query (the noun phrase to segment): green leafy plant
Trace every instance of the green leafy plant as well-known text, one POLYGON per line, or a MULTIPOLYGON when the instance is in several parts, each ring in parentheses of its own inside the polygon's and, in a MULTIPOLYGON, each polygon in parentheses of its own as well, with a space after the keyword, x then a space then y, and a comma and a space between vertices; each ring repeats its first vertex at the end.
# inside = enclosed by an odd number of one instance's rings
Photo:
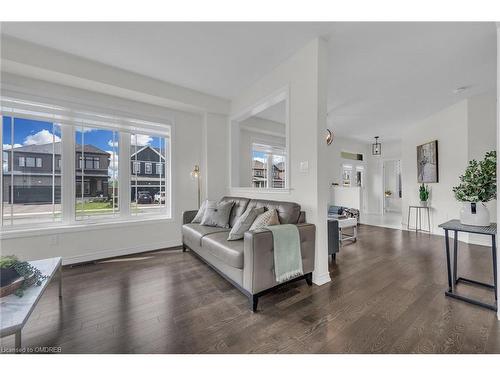
POLYGON ((485 154, 484 159, 480 161, 472 160, 469 163, 463 175, 460 176, 460 184, 454 187, 453 191, 457 200, 463 202, 487 202, 496 199, 496 151, 490 151, 485 154))
POLYGON ((18 261, 17 257, 11 255, 9 256, 0 256, 0 268, 9 268, 13 266, 18 261))
POLYGON ((22 285, 17 289, 15 293, 18 297, 22 297, 24 295, 24 291, 29 287, 33 285, 41 286, 42 282, 49 276, 44 276, 39 269, 24 261, 19 261, 16 256, 9 255, 11 256, 0 256, 0 268, 6 269, 9 268, 13 268, 20 276, 24 278, 22 285))
POLYGON ((429 188, 423 183, 422 183, 419 188, 419 193, 420 201, 425 202, 428 200, 430 192, 429 188))

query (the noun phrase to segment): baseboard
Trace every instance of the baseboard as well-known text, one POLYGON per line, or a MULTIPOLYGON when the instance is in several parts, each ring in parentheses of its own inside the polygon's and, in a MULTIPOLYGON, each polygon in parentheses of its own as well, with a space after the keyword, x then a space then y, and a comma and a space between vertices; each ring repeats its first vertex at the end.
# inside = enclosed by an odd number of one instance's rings
POLYGON ((331 281, 330 275, 328 272, 321 275, 317 275, 316 272, 313 272, 313 283, 319 286, 323 285, 331 281))
POLYGON ((127 248, 105 250, 97 252, 82 255, 67 257, 63 257, 63 265, 69 265, 79 263, 87 262, 109 258, 152 251, 166 248, 179 247, 182 245, 177 241, 171 241, 165 241, 127 248))

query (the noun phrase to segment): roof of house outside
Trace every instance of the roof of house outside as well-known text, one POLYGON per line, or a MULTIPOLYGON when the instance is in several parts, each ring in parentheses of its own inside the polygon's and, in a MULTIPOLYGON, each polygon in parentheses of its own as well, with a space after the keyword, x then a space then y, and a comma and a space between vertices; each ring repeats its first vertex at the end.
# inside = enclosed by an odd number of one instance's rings
MULTIPOLYGON (((57 155, 60 155, 62 146, 61 142, 52 143, 37 145, 29 145, 13 148, 14 152, 36 153, 41 154, 52 154, 53 152, 57 155)), ((90 153, 108 155, 109 157, 109 153, 103 150, 92 145, 84 145, 83 150, 84 153, 90 153)), ((76 152, 82 152, 82 147, 79 143, 75 145, 76 152)), ((9 150, 2 150, 5 152, 10 152, 10 148, 9 150)))

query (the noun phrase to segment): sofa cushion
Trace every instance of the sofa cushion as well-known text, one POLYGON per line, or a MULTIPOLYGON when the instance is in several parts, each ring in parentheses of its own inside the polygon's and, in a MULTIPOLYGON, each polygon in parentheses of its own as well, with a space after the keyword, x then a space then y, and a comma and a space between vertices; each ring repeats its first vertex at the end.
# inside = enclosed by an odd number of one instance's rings
POLYGON ((209 201, 207 200, 205 200, 201 205, 198 211, 195 216, 191 222, 192 223, 201 223, 202 220, 206 209, 206 205, 207 205, 209 201))
POLYGON ((227 238, 227 234, 230 230, 226 228, 210 227, 195 223, 189 223, 191 224, 186 224, 182 226, 182 233, 184 237, 188 237, 191 239, 196 239, 197 243, 201 246, 201 241, 203 237, 210 234, 222 232, 227 238))
POLYGON ((227 233, 220 232, 207 235, 202 238, 202 251, 206 251, 221 261, 235 268, 243 269, 244 261, 243 263, 244 240, 228 241, 227 238, 227 233))
POLYGON ((275 209, 271 209, 266 211, 257 217, 253 223, 250 228, 251 231, 259 229, 261 229, 268 226, 279 225, 280 223, 277 215, 277 211, 275 209))
POLYGON ((248 208, 263 207, 269 210, 274 209, 277 211, 280 223, 283 224, 297 224, 300 214, 301 207, 297 203, 277 201, 252 199, 248 204, 248 208))
POLYGON ((235 224, 231 230, 227 239, 230 241, 243 239, 244 233, 249 230, 255 220, 259 215, 263 214, 265 209, 263 206, 259 208, 252 208, 245 211, 237 220, 235 224))
POLYGON ((250 199, 241 197, 233 197, 228 196, 221 198, 220 202, 234 202, 234 206, 233 207, 230 215, 229 222, 230 227, 233 227, 239 217, 240 216, 246 211, 248 203, 249 203, 250 199))
POLYGON ((214 227, 229 228, 229 219, 230 215, 234 202, 223 202, 215 203, 217 202, 208 201, 205 207, 205 212, 201 224, 214 227))

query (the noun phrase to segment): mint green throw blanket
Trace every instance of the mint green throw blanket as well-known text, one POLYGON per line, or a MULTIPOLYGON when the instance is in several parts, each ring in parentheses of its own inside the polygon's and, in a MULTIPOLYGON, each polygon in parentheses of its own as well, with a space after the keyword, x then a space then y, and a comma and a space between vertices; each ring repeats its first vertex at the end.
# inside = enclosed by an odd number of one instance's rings
POLYGON ((296 225, 288 224, 283 224, 264 227, 273 233, 274 255, 274 264, 276 280, 279 283, 287 281, 299 276, 303 275, 303 268, 301 254, 300 238, 298 229, 296 225))

